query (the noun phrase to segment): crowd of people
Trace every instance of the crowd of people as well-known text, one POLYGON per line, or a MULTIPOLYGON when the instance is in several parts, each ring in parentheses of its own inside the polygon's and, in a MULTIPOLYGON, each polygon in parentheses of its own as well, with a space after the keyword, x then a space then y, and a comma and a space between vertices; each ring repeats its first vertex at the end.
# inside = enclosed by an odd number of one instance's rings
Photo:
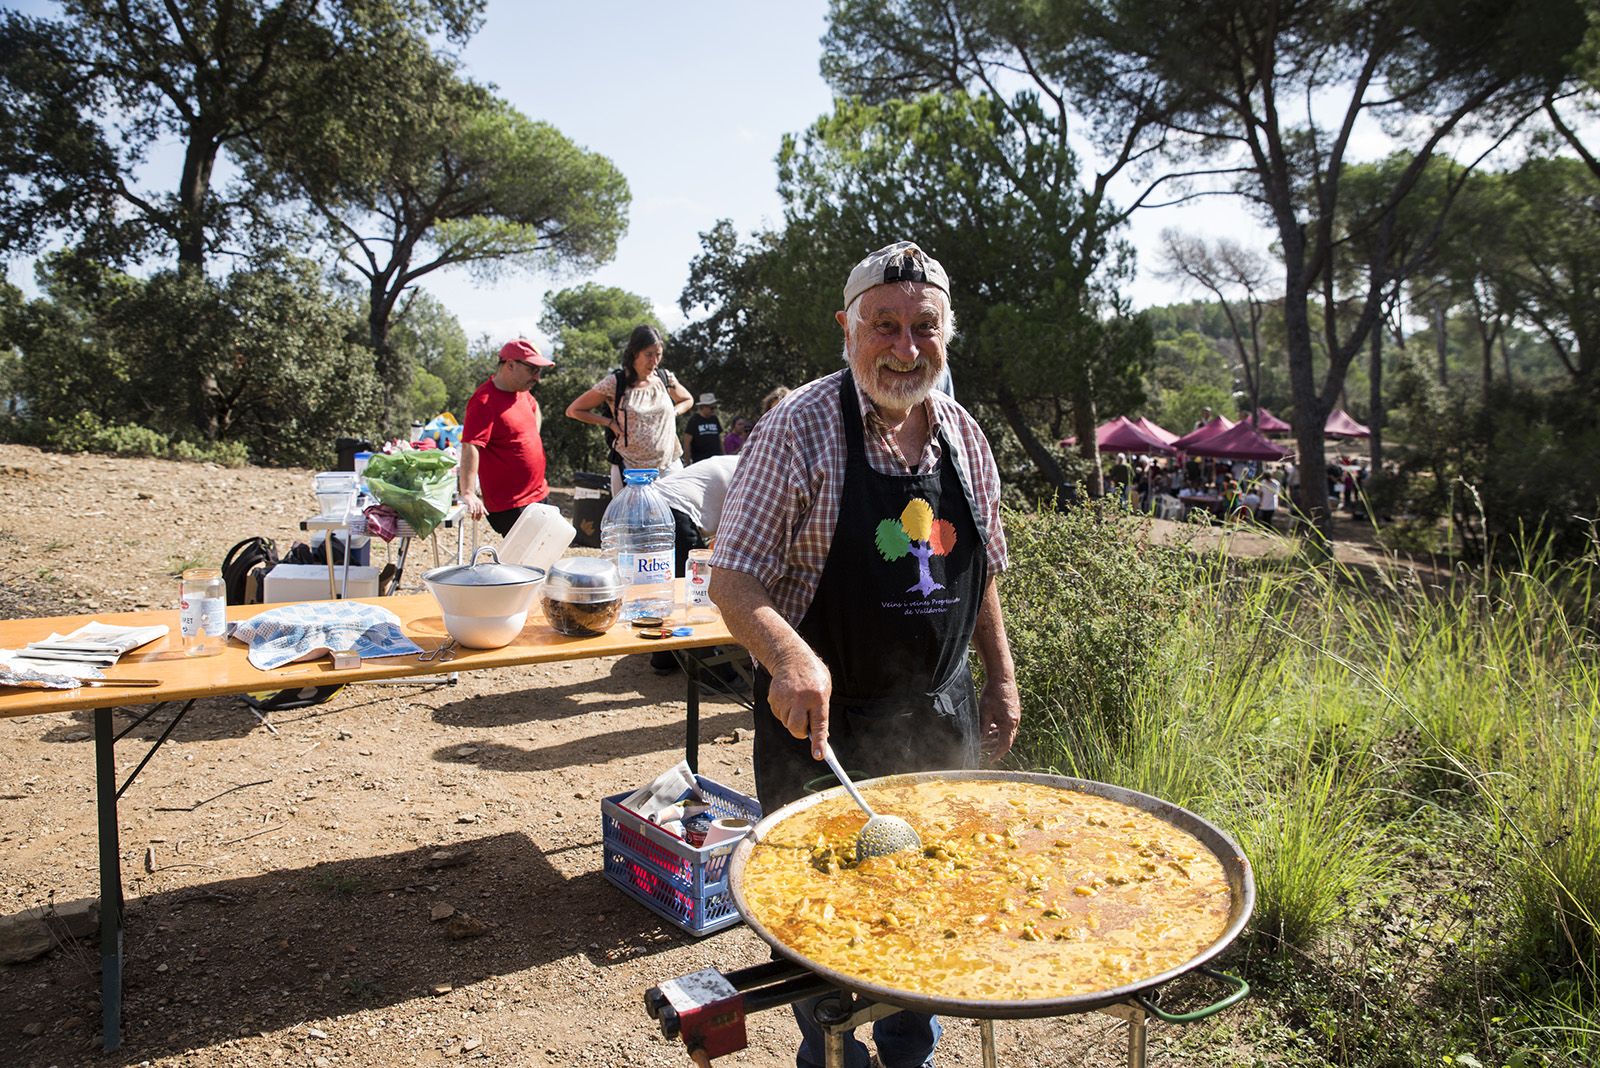
MULTIPOLYGON (((1300 473, 1291 459, 1267 465, 1188 456, 1181 464, 1174 460, 1115 453, 1104 474, 1107 491, 1140 512, 1161 516, 1163 498, 1184 518, 1194 507, 1203 507, 1225 522, 1254 523, 1272 529, 1276 517, 1299 487, 1300 473)), ((1342 507, 1357 519, 1365 518, 1368 468, 1356 458, 1340 455, 1327 466, 1327 484, 1330 507, 1342 507)))
MULTIPOLYGON (((737 455, 754 428, 754 422, 740 415, 725 433, 715 392, 704 392, 696 399, 662 363, 665 347, 661 334, 651 325, 637 326, 621 352, 620 366, 573 400, 564 413, 567 417, 600 427, 605 435, 612 493, 620 492, 624 468, 654 468, 663 477, 713 458, 737 455), (680 434, 677 420, 693 408, 680 434)), ((504 536, 529 504, 544 502, 549 492, 541 433, 543 413, 535 394, 544 370, 555 362, 522 337, 506 343, 499 352, 496 371, 480 385, 468 401, 463 422, 458 480, 458 494, 470 517, 486 519, 493 530, 504 536)), ((789 391, 780 385, 762 399, 763 414, 779 402, 789 391)))

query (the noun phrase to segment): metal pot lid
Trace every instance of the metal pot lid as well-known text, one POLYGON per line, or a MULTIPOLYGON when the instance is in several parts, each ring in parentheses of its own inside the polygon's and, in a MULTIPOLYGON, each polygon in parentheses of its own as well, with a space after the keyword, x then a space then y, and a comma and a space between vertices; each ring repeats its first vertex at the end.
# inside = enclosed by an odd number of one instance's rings
POLYGON ((425 582, 449 586, 498 586, 521 585, 543 581, 545 574, 542 569, 500 562, 496 550, 491 546, 483 546, 477 550, 470 565, 453 565, 430 570, 422 576, 425 582), (492 562, 480 562, 479 558, 487 553, 492 562))
POLYGON ((605 600, 620 595, 625 587, 621 574, 614 560, 606 557, 573 556, 564 558, 552 565, 545 587, 545 594, 556 599, 585 603, 595 600, 605 600))
POLYGON ((784 957, 844 988, 878 1001, 919 1012, 981 1019, 1034 1018, 1088 1011, 1124 1000, 1161 985, 1210 961, 1238 938, 1254 908, 1255 892, 1252 866, 1232 838, 1205 819, 1170 802, 1132 790, 1090 780, 1036 773, 971 769, 893 775, 861 782, 857 786, 904 784, 917 781, 949 779, 977 779, 1036 783, 1106 798, 1145 811, 1196 837, 1221 862, 1232 896, 1230 915, 1223 931, 1212 944, 1178 967, 1119 986, 1086 993, 1031 1000, 986 1000, 931 995, 870 982, 819 964, 785 943, 753 915, 744 893, 744 870, 755 847, 780 822, 816 804, 845 794, 842 785, 799 799, 763 817, 750 836, 744 838, 729 859, 729 887, 740 915, 754 932, 784 957))

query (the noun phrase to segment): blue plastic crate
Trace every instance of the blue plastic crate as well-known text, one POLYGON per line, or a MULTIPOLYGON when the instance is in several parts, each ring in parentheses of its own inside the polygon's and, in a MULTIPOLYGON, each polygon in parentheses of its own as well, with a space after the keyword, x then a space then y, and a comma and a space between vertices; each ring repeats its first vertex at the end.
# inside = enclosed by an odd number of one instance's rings
MULTIPOLYGON (((738 923, 740 918, 728 885, 728 861, 737 841, 699 849, 676 835, 622 807, 629 791, 602 799, 604 873, 607 879, 666 919, 694 935, 702 936, 738 923)), ((762 817, 758 801, 702 776, 695 777, 713 818, 737 817, 756 822, 762 817)))

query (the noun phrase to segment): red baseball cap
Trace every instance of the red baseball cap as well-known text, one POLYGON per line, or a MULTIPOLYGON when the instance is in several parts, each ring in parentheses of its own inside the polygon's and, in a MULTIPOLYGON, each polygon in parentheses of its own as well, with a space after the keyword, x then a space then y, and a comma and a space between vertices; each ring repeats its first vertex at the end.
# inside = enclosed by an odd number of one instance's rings
POLYGON ((534 344, 526 339, 518 339, 505 344, 499 351, 499 360, 504 361, 526 362, 535 366, 544 367, 554 366, 554 361, 539 353, 534 344))

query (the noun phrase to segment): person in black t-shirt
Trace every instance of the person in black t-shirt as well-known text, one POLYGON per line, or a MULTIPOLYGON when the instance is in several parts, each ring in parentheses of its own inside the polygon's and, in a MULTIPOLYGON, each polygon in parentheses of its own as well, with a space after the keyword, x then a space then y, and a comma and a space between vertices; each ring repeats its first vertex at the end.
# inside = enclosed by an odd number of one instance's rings
POLYGON ((710 457, 723 455, 722 427, 716 415, 717 401, 714 393, 707 392, 700 395, 695 412, 690 416, 683 437, 684 449, 690 464, 710 457))

